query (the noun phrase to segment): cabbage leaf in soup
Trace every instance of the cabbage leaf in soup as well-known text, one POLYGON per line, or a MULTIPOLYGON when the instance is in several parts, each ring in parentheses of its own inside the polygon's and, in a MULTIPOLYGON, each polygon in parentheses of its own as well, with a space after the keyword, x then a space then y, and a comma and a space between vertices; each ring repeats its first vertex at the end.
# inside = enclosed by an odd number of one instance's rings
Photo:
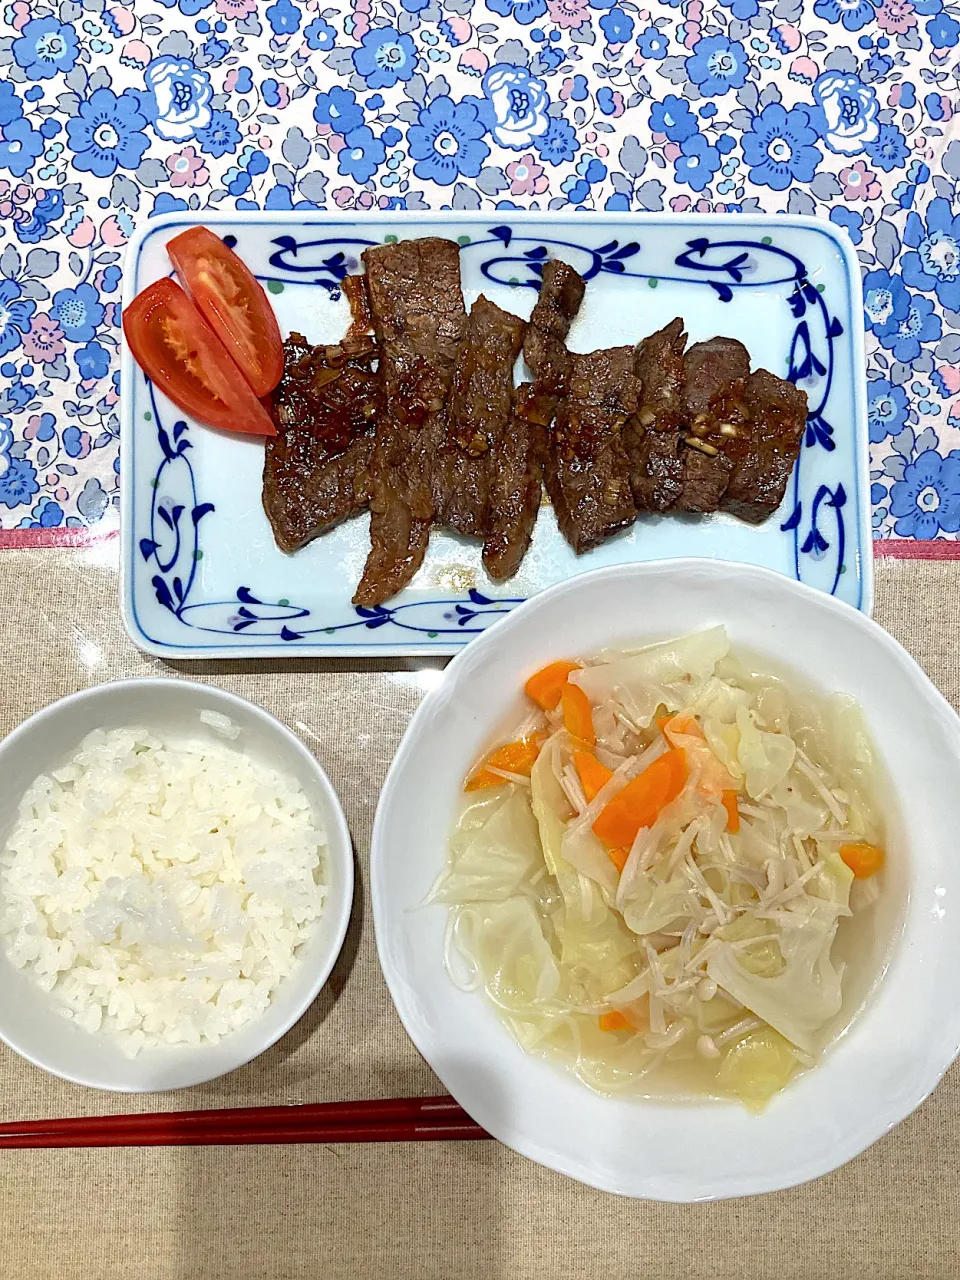
POLYGON ((673 712, 687 706, 701 691, 713 672, 717 661, 729 651, 729 641, 723 628, 718 627, 676 640, 652 646, 635 654, 606 663, 573 672, 569 680, 582 689, 593 703, 601 703, 608 699, 621 703, 633 722, 640 727, 649 727, 660 706, 673 712))

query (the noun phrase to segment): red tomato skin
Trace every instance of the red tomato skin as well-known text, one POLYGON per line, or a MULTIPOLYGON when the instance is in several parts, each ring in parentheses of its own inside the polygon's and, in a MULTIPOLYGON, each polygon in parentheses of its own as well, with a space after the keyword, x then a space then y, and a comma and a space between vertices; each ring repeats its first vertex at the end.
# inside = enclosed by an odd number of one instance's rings
POLYGON ((195 226, 168 241, 167 250, 181 285, 222 343, 258 398, 262 398, 275 388, 283 372, 283 351, 281 335, 272 307, 263 288, 240 257, 207 227, 195 226), (238 314, 236 306, 218 292, 209 264, 217 265, 234 280, 243 302, 242 314, 238 314))
POLYGON ((180 409, 201 423, 232 432, 267 436, 276 434, 276 428, 267 412, 241 377, 227 352, 178 284, 168 278, 162 278, 140 292, 124 310, 122 319, 124 335, 133 357, 144 372, 180 409), (173 321, 188 340, 198 367, 203 370, 204 381, 192 378, 165 341, 162 328, 165 321, 173 321))

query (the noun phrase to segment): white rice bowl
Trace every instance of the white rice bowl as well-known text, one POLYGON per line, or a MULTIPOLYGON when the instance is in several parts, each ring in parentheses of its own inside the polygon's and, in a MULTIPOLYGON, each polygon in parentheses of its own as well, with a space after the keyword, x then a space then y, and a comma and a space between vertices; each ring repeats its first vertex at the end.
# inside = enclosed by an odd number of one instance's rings
MULTIPOLYGON (((273 768, 226 745, 200 737, 158 737, 142 726, 90 732, 68 764, 36 779, 21 802, 18 822, 0 853, 0 943, 16 969, 25 969, 59 1006, 59 1011, 87 1031, 115 1034, 131 1056, 146 1046, 214 1044, 264 1011, 280 981, 291 974, 299 951, 323 905, 322 861, 325 838, 302 788, 273 768)), ((203 713, 216 730, 234 738, 239 731, 227 717, 203 713)))
POLYGON ((297 738, 265 712, 231 695, 183 681, 139 680, 88 690, 36 714, 0 745, 0 981, 8 998, 0 1010, 0 1037, 31 1060, 63 1076, 100 1087, 139 1091, 199 1083, 249 1060, 286 1031, 316 996, 336 958, 348 923, 352 894, 352 857, 348 832, 333 790, 317 762, 297 738))

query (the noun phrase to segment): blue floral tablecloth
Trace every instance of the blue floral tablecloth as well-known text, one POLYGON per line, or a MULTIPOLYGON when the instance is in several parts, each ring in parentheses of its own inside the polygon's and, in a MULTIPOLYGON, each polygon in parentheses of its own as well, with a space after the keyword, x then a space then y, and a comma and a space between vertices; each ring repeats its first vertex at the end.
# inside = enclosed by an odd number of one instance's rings
POLYGON ((335 9, 312 0, 142 0, 135 6, 109 0, 14 1, 3 8, 0 66, 0 545, 77 538, 115 523, 118 498, 119 288, 123 248, 137 220, 171 209, 477 209, 784 211, 827 217, 851 236, 864 270, 874 522, 878 537, 954 538, 960 528, 960 137, 950 135, 958 109, 959 6, 939 0, 687 0, 642 5, 626 0, 355 0, 335 9))

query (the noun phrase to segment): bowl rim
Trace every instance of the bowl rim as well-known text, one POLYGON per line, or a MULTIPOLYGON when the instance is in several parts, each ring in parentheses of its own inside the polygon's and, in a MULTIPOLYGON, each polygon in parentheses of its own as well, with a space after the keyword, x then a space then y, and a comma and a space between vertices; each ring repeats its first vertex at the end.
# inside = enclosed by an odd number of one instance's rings
MULTIPOLYGON (((106 681, 61 697, 33 712, 0 741, 0 769, 5 755, 33 730, 46 721, 54 721, 65 708, 85 702, 94 702, 105 693, 147 685, 159 688, 189 688, 197 698, 213 696, 248 712, 280 734, 313 770, 329 805, 332 818, 325 831, 327 856, 340 861, 344 892, 336 908, 329 950, 302 998, 295 1003, 276 1031, 228 1066, 200 1071, 194 1078, 161 1088, 133 1084, 123 1085, 98 1083, 80 1074, 52 1067, 38 1055, 18 1045, 16 1036, 5 1030, 0 1012, 0 1041, 24 1059, 50 1075, 84 1087, 119 1094, 166 1093, 207 1083, 239 1069, 265 1053, 298 1023, 325 986, 343 948, 352 913, 355 891, 355 874, 353 845, 346 817, 338 795, 323 766, 301 739, 284 723, 260 705, 230 691, 197 680, 175 677, 143 676, 106 681)), ((330 910, 330 895, 325 896, 323 914, 330 910)), ((227 1043, 232 1036, 226 1036, 218 1044, 227 1043)), ((256 1018, 248 1028, 256 1028, 256 1018)), ((213 1046, 201 1046, 200 1052, 213 1046)))
MULTIPOLYGON (((939 1051, 918 1065, 914 1086, 891 1102, 869 1133, 862 1129, 838 1142, 826 1161, 777 1177, 733 1175, 730 1186, 685 1195, 672 1184, 657 1191, 624 1191, 615 1178, 593 1164, 552 1155, 548 1163, 542 1145, 478 1100, 460 1097, 459 1080, 449 1080, 446 1063, 435 1064, 432 1045, 423 1044, 414 1017, 412 984, 387 955, 390 921, 379 869, 388 852, 387 826, 402 772, 415 751, 421 731, 446 697, 454 679, 477 657, 478 648, 501 642, 509 629, 524 626, 528 617, 556 597, 575 594, 600 579, 614 580, 691 572, 722 575, 732 570, 770 584, 852 624, 855 629, 877 641, 911 678, 918 681, 951 728, 960 758, 960 717, 916 660, 886 629, 870 616, 806 584, 791 580, 770 569, 746 563, 697 556, 602 567, 560 582, 529 599, 455 655, 444 671, 444 679, 427 693, 405 730, 380 792, 371 841, 371 895, 378 959, 395 1007, 411 1040, 456 1100, 499 1141, 520 1154, 595 1188, 624 1196, 682 1203, 712 1201, 784 1190, 825 1175, 854 1159, 907 1117, 927 1099, 960 1053, 960 1018, 950 1038, 948 1053, 939 1051)), ((683 1106, 707 1109, 707 1103, 683 1102, 683 1106)), ((855 1014, 853 1026, 865 1015, 862 1009, 855 1014)))

